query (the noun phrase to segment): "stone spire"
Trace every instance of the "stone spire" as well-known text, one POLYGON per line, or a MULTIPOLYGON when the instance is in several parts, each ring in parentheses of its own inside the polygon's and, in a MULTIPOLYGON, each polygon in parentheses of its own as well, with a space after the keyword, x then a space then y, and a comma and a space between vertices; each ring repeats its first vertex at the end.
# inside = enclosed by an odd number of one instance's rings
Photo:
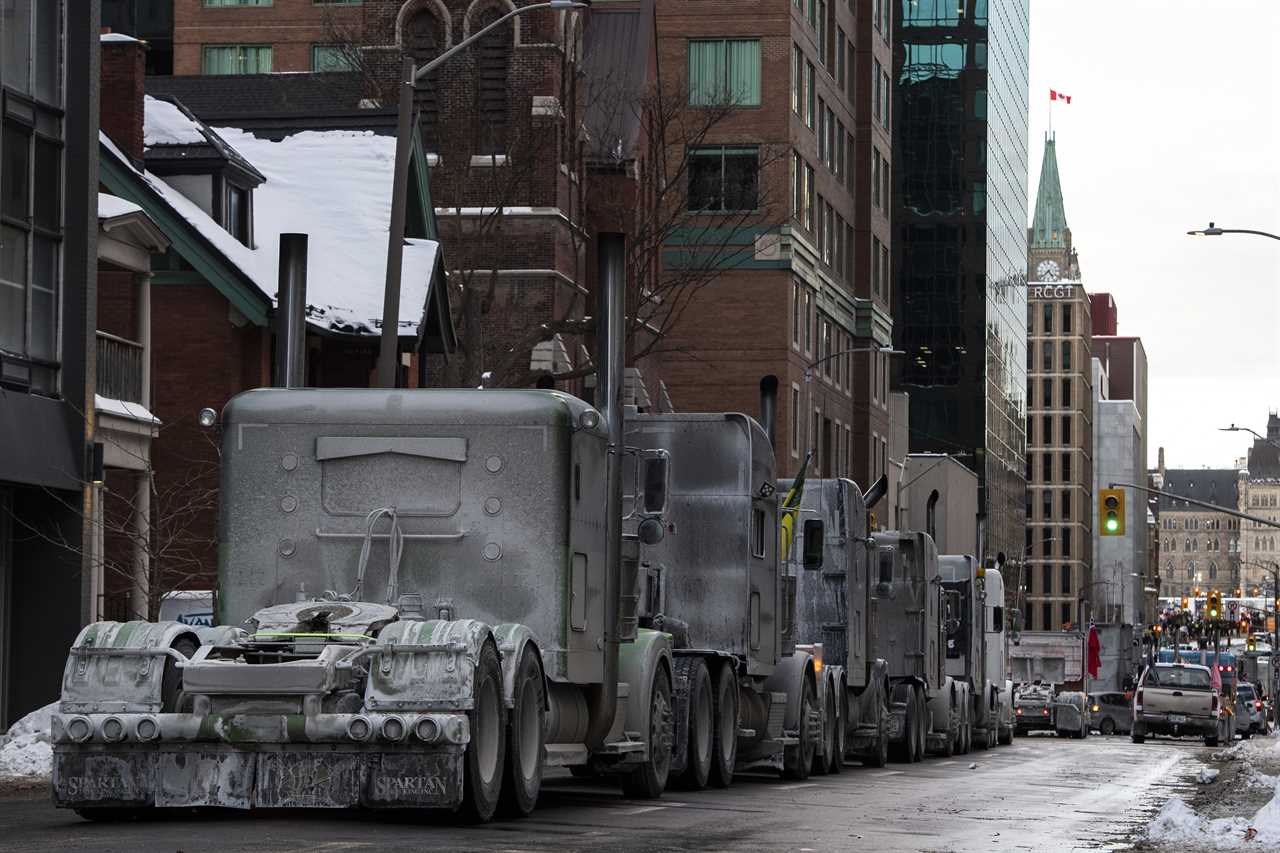
POLYGON ((1070 249, 1070 234, 1067 224, 1056 155, 1056 142, 1054 137, 1046 135, 1042 165, 1036 199, 1035 213, 1031 230, 1030 249, 1070 249))

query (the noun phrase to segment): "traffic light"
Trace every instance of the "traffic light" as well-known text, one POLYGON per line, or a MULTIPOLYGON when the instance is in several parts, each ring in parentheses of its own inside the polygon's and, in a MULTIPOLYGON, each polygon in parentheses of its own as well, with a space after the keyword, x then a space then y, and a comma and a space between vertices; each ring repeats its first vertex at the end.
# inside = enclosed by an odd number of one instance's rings
POLYGON ((1238 598, 1242 597, 1243 592, 1242 588, 1238 587, 1237 587, 1235 591, 1235 596, 1238 598))
POLYGON ((1220 618, 1222 614, 1221 605, 1221 594, 1215 590, 1208 593, 1207 609, 1207 619, 1216 620, 1220 618))
POLYGON ((1256 638, 1252 635, 1248 635, 1246 643, 1246 651, 1256 651, 1256 638))
POLYGON ((1099 489, 1099 535, 1106 536, 1123 536, 1125 532, 1125 493, 1123 489, 1099 489))
POLYGON ((1189 609, 1190 604, 1189 599, 1186 595, 1181 598, 1181 609, 1185 611, 1189 609))
POLYGON ((1247 619, 1242 619, 1239 623, 1241 633, 1247 633, 1251 622, 1247 619))

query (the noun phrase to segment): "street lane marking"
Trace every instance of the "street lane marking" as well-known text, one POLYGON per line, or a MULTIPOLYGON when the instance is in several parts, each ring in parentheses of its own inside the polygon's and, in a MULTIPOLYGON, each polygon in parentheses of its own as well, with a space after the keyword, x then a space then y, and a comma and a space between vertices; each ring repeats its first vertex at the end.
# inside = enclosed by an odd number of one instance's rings
POLYGON ((873 771, 870 771, 863 775, 869 775, 882 777, 900 775, 905 771, 893 770, 877 770, 873 771))
POLYGON ((786 784, 781 786, 790 789, 813 787, 818 787, 820 783, 812 782, 805 782, 807 783, 786 784))
POLYGON ((619 812, 623 815, 637 815, 665 809, 667 806, 664 805, 660 806, 653 806, 645 807, 619 812))

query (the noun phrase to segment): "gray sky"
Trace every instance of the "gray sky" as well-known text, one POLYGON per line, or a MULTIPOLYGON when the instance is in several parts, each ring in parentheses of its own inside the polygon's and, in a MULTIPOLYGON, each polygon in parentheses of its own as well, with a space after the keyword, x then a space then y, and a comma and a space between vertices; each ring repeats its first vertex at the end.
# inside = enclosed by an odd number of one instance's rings
POLYGON ((1080 258, 1083 282, 1088 292, 1111 292, 1117 302, 1119 334, 1142 336, 1149 362, 1149 462, 1154 466, 1158 447, 1165 446, 1167 467, 1229 467, 1249 446, 1247 435, 1217 431, 1233 422, 1264 432, 1268 411, 1280 406, 1280 242, 1242 234, 1203 239, 1185 236, 1185 230, 1208 225, 1280 232, 1280 61, 1275 34, 1280 31, 1280 2, 1274 0, 1031 0, 1030 105, 1030 206, 1038 183, 1052 88, 1073 96, 1071 105, 1054 102, 1052 118, 1067 217, 1080 258))

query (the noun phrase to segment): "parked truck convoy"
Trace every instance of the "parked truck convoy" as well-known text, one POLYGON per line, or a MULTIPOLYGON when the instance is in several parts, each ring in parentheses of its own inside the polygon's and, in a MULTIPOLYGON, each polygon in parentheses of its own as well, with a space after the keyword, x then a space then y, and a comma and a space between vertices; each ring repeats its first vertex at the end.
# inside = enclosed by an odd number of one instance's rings
POLYGON ((259 390, 237 396, 221 413, 222 471, 217 628, 171 622, 98 622, 83 629, 69 653, 54 728, 54 802, 93 819, 112 819, 155 807, 346 807, 453 810, 479 821, 533 810, 547 766, 616 777, 629 796, 658 797, 671 781, 688 787, 729 786, 736 771, 768 769, 796 778, 839 770, 845 758, 882 766, 894 742, 904 761, 998 739, 1002 689, 998 575, 971 558, 945 558, 946 589, 933 542, 924 532, 868 532, 868 506, 885 493, 883 480, 866 495, 848 479, 811 480, 797 509, 780 506, 791 485, 777 482, 769 425, 738 414, 626 416, 620 402, 622 320, 621 247, 603 240, 598 409, 562 392, 505 390, 259 390), (790 512, 795 537, 779 537, 779 520, 790 512), (964 638, 951 658, 945 637, 964 638))

